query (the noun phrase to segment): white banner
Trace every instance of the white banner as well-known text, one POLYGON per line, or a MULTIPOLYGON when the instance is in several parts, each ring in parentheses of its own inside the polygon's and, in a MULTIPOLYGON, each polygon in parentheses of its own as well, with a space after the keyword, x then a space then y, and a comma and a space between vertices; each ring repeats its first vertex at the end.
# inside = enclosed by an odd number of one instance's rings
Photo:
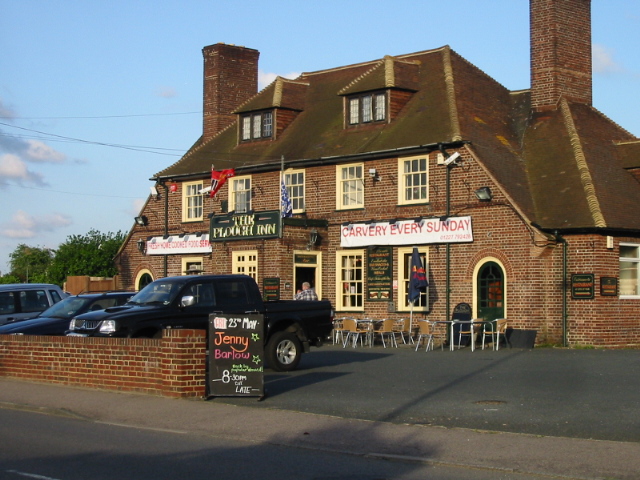
POLYGON ((156 255, 210 253, 213 251, 209 239, 209 234, 198 235, 192 234, 181 236, 171 236, 166 239, 162 237, 153 237, 146 242, 146 255, 156 255))
POLYGON ((393 224, 386 222, 379 222, 368 224, 351 224, 341 227, 341 247, 361 247, 377 245, 415 245, 424 244, 473 242, 471 216, 463 217, 450 217, 442 222, 439 218, 427 218, 420 221, 408 220, 398 221, 393 224))

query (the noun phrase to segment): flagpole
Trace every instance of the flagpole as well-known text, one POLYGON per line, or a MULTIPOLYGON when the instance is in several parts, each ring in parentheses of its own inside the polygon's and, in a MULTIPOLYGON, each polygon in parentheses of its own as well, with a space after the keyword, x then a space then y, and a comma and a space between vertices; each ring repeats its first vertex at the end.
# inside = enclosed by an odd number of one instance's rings
POLYGON ((279 209, 279 216, 278 214, 279 222, 279 238, 282 239, 283 237, 283 215, 282 194, 281 187, 284 180, 284 155, 281 155, 281 164, 279 188, 278 187, 279 197, 279 203, 278 201, 279 209))

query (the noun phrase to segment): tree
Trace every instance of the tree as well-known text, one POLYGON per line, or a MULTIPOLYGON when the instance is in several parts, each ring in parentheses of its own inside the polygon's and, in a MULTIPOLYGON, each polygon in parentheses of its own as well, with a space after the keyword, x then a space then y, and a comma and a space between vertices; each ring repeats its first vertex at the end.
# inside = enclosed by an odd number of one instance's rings
POLYGON ((116 275, 118 271, 113 260, 124 240, 125 236, 122 232, 113 233, 109 232, 105 234, 93 229, 85 235, 70 235, 66 241, 59 246, 54 257, 49 270, 49 278, 54 283, 62 284, 68 276, 84 275, 102 277, 110 277, 116 275))
POLYGON ((48 282, 48 269, 51 264, 55 252, 51 249, 39 247, 32 247, 21 243, 10 255, 10 274, 7 276, 13 279, 17 278, 18 282, 29 283, 39 283, 48 282))

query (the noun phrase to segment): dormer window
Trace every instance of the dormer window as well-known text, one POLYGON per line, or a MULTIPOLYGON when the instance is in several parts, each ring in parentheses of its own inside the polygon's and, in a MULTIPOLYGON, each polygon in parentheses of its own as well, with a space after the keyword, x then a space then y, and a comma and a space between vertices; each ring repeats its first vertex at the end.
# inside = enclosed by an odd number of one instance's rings
POLYGON ((387 114, 386 101, 387 97, 386 93, 366 93, 348 97, 348 101, 349 109, 348 113, 350 125, 362 124, 376 122, 382 122, 387 120, 387 114))
POLYGON ((252 141, 267 138, 271 138, 273 135, 273 111, 265 111, 263 112, 255 112, 241 116, 241 137, 242 141, 252 141))

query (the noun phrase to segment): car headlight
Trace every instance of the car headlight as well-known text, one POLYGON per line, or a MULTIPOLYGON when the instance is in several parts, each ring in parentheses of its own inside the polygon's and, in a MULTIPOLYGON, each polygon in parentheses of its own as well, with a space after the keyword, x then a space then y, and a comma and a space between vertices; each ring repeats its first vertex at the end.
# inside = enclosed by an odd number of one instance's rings
POLYGON ((100 333, 107 334, 114 333, 116 330, 117 325, 115 320, 104 320, 101 324, 99 328, 100 333))

